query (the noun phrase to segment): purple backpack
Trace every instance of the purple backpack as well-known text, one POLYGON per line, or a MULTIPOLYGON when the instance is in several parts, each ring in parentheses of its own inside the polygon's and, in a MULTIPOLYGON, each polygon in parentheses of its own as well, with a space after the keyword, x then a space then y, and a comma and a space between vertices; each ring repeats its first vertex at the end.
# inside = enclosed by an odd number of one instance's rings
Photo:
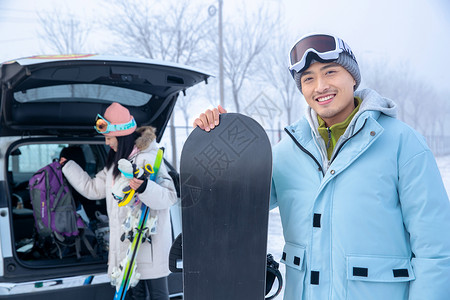
MULTIPOLYGON (((29 181, 29 187, 31 200, 37 233, 36 240, 48 242, 50 241, 57 246, 57 253, 60 258, 66 255, 64 249, 70 246, 75 246, 76 250, 76 255, 80 257, 80 233, 84 232, 86 226, 76 211, 75 203, 69 187, 62 173, 62 167, 57 160, 36 172, 29 181)), ((84 234, 81 234, 81 239, 87 243, 84 234)), ((48 244, 44 247, 42 243, 42 248, 46 248, 48 244)), ((92 248, 88 246, 90 252, 92 248)))
POLYGON ((41 235, 49 235, 53 232, 59 238, 79 235, 79 228, 84 226, 83 222, 76 212, 76 209, 72 195, 62 173, 62 168, 59 162, 55 161, 36 172, 29 181, 30 194, 37 232, 41 235))

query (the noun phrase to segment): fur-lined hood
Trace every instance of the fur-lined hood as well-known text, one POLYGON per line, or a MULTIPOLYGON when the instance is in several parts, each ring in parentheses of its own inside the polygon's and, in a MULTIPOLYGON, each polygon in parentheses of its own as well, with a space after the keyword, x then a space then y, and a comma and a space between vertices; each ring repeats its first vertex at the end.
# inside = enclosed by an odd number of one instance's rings
POLYGON ((136 129, 136 132, 140 134, 141 135, 140 137, 136 139, 135 144, 138 149, 142 151, 143 150, 147 149, 152 142, 156 139, 156 130, 154 127, 148 126, 143 126, 136 129))

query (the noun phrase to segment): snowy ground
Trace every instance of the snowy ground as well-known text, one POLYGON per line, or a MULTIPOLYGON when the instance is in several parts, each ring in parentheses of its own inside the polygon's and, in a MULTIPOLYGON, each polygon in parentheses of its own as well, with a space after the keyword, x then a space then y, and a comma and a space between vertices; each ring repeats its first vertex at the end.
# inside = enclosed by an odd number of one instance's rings
MULTIPOLYGON (((284 245, 284 241, 281 224, 279 213, 278 209, 275 209, 270 212, 269 219, 269 228, 268 249, 268 253, 271 253, 278 262, 280 261, 284 245)), ((450 191, 450 156, 446 156, 442 157, 436 157, 437 163, 439 168, 447 191, 450 191)), ((283 279, 285 279, 285 265, 280 263, 280 270, 283 276, 283 279)), ((280 300, 283 299, 283 290, 279 296, 274 299, 280 300)), ((274 287, 275 288, 276 283, 275 282, 274 287)))
POLYGON ((439 157, 436 158, 438 166, 440 170, 443 181, 447 191, 447 194, 450 194, 450 154, 449 156, 439 157))
MULTIPOLYGON (((274 258, 277 262, 280 262, 281 257, 284 245, 284 240, 282 228, 278 208, 277 208, 270 211, 269 218, 268 247, 267 252, 272 254, 274 258)), ((281 263, 279 264, 279 268, 284 280, 285 278, 285 265, 281 263)), ((272 295, 277 287, 277 282, 275 282, 271 293, 269 294, 272 295)), ((283 296, 284 286, 283 289, 279 296, 273 299, 283 299, 282 294, 283 296)))

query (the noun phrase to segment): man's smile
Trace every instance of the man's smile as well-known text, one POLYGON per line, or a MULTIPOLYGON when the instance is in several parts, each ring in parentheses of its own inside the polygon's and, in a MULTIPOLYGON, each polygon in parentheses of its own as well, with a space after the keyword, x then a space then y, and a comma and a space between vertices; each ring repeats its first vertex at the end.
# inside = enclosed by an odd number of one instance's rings
POLYGON ((334 99, 335 95, 333 93, 332 95, 328 95, 316 98, 316 101, 320 103, 321 104, 326 104, 330 102, 334 99))

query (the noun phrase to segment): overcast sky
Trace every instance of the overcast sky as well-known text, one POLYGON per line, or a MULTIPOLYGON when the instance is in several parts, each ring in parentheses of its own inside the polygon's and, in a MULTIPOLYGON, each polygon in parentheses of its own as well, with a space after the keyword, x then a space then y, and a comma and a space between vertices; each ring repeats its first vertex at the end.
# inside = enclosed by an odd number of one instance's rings
MULTIPOLYGON (((357 58, 363 61, 374 59, 390 62, 401 60, 411 63, 412 71, 426 73, 429 81, 434 82, 437 87, 448 85, 450 63, 447 57, 450 47, 450 1, 446 0, 331 0, 283 0, 264 0, 268 4, 279 6, 285 16, 284 20, 292 34, 292 43, 300 36, 310 31, 334 33, 344 39, 352 48, 357 58)), ((47 52, 45 45, 37 39, 37 11, 52 10, 52 5, 63 2, 59 0, 0 0, 0 61, 47 52)), ((72 12, 86 18, 100 14, 104 6, 99 5, 100 1, 76 0, 78 1, 64 1, 66 5, 72 12)), ((241 0, 224 0, 225 16, 239 16, 241 0)), ((217 4, 216 0, 195 0, 205 4, 205 9, 212 4, 217 4)), ((258 6, 262 1, 246 1, 250 5, 258 6)), ((99 37, 97 43, 106 42, 99 37)))

